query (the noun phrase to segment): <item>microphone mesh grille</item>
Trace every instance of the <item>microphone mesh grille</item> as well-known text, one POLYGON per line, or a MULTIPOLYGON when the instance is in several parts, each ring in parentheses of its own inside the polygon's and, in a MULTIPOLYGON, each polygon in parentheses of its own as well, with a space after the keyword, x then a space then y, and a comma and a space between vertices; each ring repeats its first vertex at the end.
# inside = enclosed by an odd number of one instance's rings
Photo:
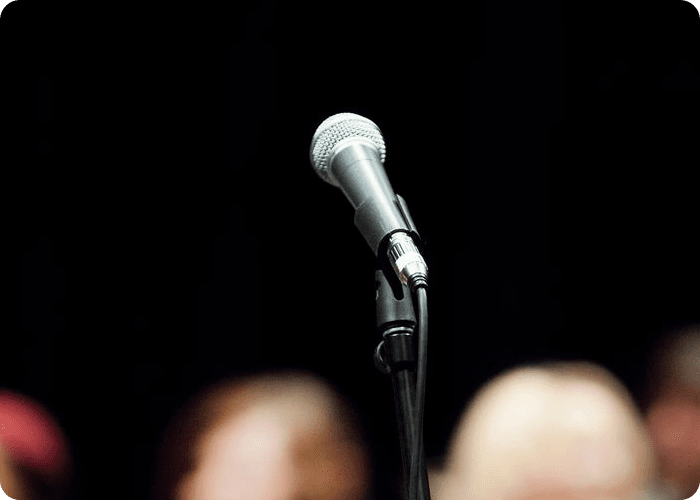
POLYGON ((333 150, 341 141, 351 138, 360 138, 372 142, 379 152, 383 164, 386 156, 385 144, 380 130, 376 124, 370 120, 359 115, 351 113, 339 113, 328 118, 319 125, 312 139, 310 150, 310 157, 312 165, 319 176, 327 182, 335 186, 340 187, 330 172, 330 160, 333 150))

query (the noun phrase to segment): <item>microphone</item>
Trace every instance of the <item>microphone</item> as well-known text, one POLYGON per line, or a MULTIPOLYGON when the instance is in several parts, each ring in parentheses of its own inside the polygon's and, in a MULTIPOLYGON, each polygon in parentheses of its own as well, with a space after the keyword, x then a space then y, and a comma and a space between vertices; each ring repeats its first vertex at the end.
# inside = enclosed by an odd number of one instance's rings
POLYGON ((315 171, 326 182, 341 189, 355 210, 354 223, 378 259, 385 255, 400 281, 408 285, 412 292, 419 286, 427 287, 427 266, 416 244, 420 239, 404 199, 394 192, 383 167, 386 155, 385 143, 380 130, 376 124, 367 118, 351 113, 339 113, 328 118, 321 123, 314 134, 310 148, 310 160, 315 171))

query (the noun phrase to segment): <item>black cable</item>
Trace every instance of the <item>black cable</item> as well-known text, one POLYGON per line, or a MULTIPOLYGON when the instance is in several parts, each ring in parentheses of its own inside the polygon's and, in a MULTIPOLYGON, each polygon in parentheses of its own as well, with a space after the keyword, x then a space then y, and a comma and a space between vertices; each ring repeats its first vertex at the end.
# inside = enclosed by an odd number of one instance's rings
POLYGON ((415 409, 414 428, 414 437, 411 448, 411 460, 409 490, 409 500, 421 500, 418 496, 420 483, 419 479, 422 475, 423 467, 423 422, 426 379, 427 359, 428 323, 427 288, 423 285, 416 288, 415 292, 417 304, 418 328, 418 344, 415 409))

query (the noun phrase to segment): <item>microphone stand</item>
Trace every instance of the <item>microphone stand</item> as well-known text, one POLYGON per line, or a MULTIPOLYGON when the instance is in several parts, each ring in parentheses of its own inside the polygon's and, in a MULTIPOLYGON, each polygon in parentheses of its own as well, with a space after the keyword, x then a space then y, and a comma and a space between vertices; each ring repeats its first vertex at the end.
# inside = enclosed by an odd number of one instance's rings
MULTIPOLYGON (((408 498, 412 445, 414 440, 416 424, 415 418, 416 374, 416 345, 414 341, 414 332, 417 322, 410 290, 405 284, 401 285, 402 296, 397 298, 383 270, 376 270, 375 275, 377 326, 382 338, 374 353, 374 364, 381 372, 391 375, 393 387, 395 405, 406 490, 405 497, 408 498)), ((420 445, 420 472, 418 493, 420 500, 430 500, 430 495, 423 443, 420 445)))

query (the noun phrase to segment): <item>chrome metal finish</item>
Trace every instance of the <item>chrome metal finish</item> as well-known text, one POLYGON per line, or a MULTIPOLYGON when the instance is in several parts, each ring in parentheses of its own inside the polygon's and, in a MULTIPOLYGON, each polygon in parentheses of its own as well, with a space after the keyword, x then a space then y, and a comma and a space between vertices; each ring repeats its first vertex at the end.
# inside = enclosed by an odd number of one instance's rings
POLYGON ((365 141, 377 149, 382 163, 384 163, 386 156, 385 144, 380 130, 376 124, 367 118, 351 113, 339 113, 328 118, 321 123, 314 134, 310 148, 310 159, 313 166, 318 175, 327 182, 337 187, 341 186, 334 177, 330 168, 335 154, 346 144, 348 139, 365 141))
POLYGON ((407 233, 401 232, 397 232, 390 236, 387 253, 389 261, 403 283, 408 284, 412 291, 419 284, 427 285, 427 280, 428 270, 427 265, 411 237, 407 233))

